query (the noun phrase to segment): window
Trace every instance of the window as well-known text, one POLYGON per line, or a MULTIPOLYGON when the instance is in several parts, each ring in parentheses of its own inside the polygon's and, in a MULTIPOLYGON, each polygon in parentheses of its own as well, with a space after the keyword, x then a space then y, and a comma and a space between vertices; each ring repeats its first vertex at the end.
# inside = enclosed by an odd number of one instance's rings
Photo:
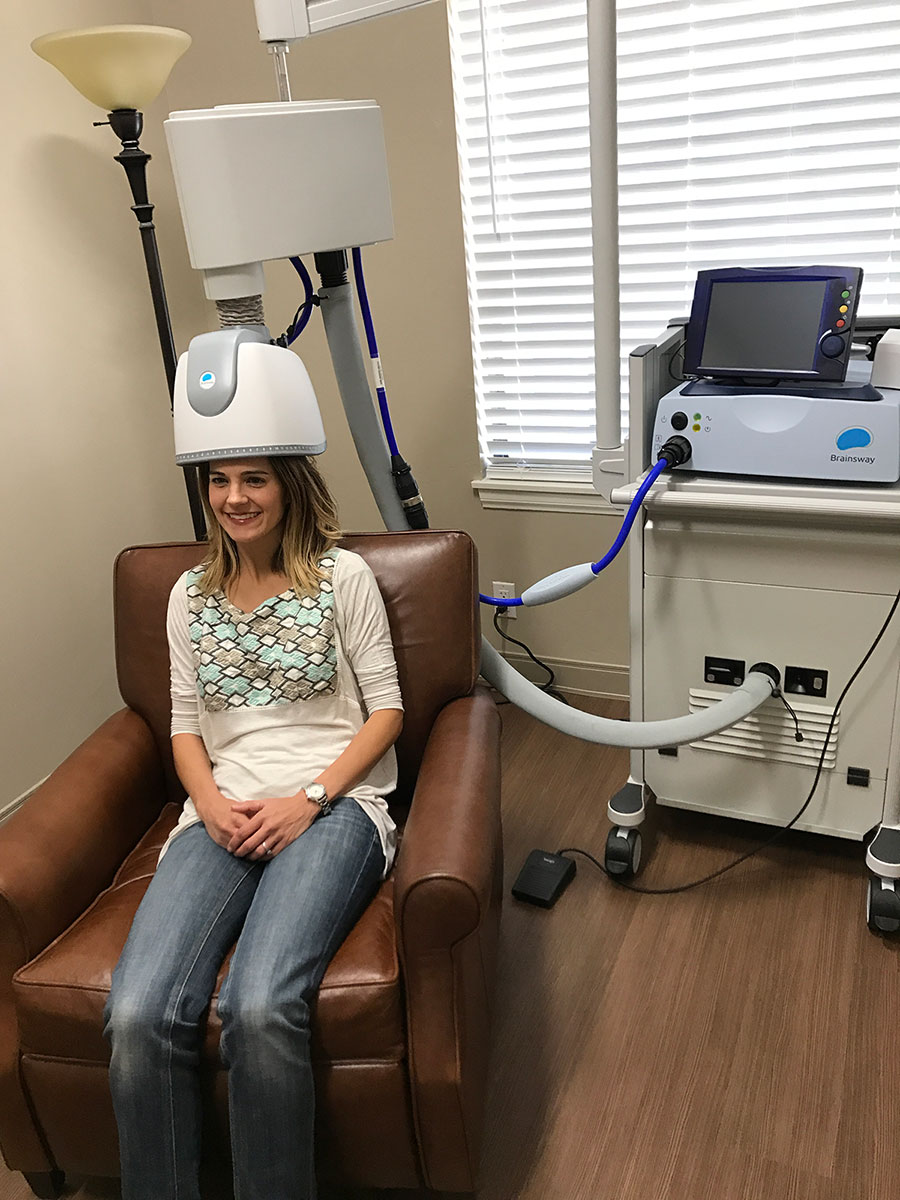
POLYGON ((621 327, 623 350, 656 337, 671 316, 688 315, 696 272, 701 268, 828 263, 863 267, 860 314, 900 313, 898 202, 900 198, 900 11, 894 0, 797 0, 618 0, 618 82, 621 327))
POLYGON ((450 28, 480 447, 488 475, 517 474, 522 470, 588 479, 595 436, 593 297, 588 100, 586 0, 450 0, 450 28))
MULTIPOLYGON (((889 0, 618 0, 618 71, 620 316, 623 374, 629 349, 657 337, 672 316, 686 316, 698 268, 832 262, 863 267, 861 314, 900 313, 897 218, 900 205, 900 8, 889 0)), ((590 212, 586 0, 450 0, 452 54, 480 441, 486 475, 589 479, 594 432, 593 317, 590 212)))

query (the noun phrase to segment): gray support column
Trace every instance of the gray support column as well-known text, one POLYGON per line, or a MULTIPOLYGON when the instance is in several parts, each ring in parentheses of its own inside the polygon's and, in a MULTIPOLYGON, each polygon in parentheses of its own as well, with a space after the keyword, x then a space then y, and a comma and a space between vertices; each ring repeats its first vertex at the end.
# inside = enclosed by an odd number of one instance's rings
POLYGON ((621 443, 619 344, 619 279, 618 224, 616 50, 616 0, 588 0, 589 112, 591 159, 591 191, 593 246, 595 380, 596 398, 596 445, 603 449, 615 448, 621 443))

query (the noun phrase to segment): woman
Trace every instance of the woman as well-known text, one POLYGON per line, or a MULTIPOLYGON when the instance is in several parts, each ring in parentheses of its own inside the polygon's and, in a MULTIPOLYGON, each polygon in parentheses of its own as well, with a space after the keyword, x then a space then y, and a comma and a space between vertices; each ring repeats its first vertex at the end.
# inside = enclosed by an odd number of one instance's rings
POLYGON ((168 617, 172 694, 172 745, 176 769, 189 797, 141 905, 113 978, 104 1029, 112 1044, 110 1079, 119 1131, 123 1200, 199 1200, 200 1109, 198 1080, 199 1030, 221 963, 236 938, 238 943, 217 1003, 222 1025, 221 1055, 228 1070, 229 1110, 236 1200, 303 1200, 316 1196, 313 1147, 314 1090, 309 1057, 309 1005, 330 960, 391 866, 395 842, 385 798, 396 785, 395 741, 402 727, 402 705, 384 606, 372 573, 359 556, 334 546, 339 535, 333 501, 311 457, 221 460, 201 469, 211 548, 203 565, 179 578, 170 596, 168 617))

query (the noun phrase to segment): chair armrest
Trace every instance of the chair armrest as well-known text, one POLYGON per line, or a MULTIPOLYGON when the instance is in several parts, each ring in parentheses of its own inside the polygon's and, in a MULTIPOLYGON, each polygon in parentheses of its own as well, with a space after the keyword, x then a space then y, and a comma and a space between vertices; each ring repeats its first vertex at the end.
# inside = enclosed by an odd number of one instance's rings
POLYGON ((35 956, 78 917, 113 878, 122 861, 154 820, 166 798, 161 763, 152 733, 142 718, 128 708, 113 715, 70 755, 0 829, 0 992, 7 986, 11 972, 35 956))
POLYGON ((496 707, 487 690, 479 689, 474 695, 451 702, 437 716, 425 749, 395 871, 395 912, 402 953, 416 956, 439 948, 447 949, 476 929, 491 903, 496 851, 500 843, 500 722, 496 707))
POLYGON ((415 1124, 426 1185, 434 1190, 465 1192, 475 1190, 489 1049, 491 995, 496 961, 502 886, 502 846, 500 822, 500 719, 495 705, 486 690, 450 703, 439 714, 426 747, 398 858, 395 879, 395 918, 407 1009, 410 1083, 415 1124))
POLYGON ((112 879, 124 858, 157 816, 166 797, 160 759, 150 728, 137 714, 127 708, 112 716, 63 762, 0 829, 0 1143, 8 1166, 19 1171, 46 1172, 54 1168, 23 1088, 19 1066, 18 1032, 12 990, 12 975, 73 923, 112 879))

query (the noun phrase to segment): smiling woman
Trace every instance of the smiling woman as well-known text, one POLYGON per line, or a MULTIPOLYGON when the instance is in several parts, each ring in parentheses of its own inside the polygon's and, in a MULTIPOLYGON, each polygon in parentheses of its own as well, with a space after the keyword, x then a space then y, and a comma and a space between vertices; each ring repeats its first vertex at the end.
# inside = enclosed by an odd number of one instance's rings
POLYGON ((268 458, 227 459, 200 464, 201 491, 207 517, 210 545, 201 586, 206 595, 220 588, 237 604, 236 590, 252 594, 265 590, 268 583, 289 583, 301 594, 314 592, 323 578, 318 562, 324 552, 341 537, 336 506, 312 457, 277 457, 268 458))
POLYGON ((206 561, 180 577, 171 592, 168 613, 174 762, 187 797, 180 820, 165 846, 114 974, 104 1029, 112 1044, 110 1079, 119 1133, 124 1200, 151 1200, 173 1194, 197 1200, 200 1149, 198 1055, 200 1029, 223 957, 238 939, 216 1006, 222 1025, 221 1053, 227 1068, 236 1196, 288 1200, 314 1197, 313 1138, 314 1093, 309 1058, 309 1007, 328 963, 392 864, 396 838, 386 799, 396 786, 395 742, 402 725, 402 706, 387 616, 373 573, 360 556, 336 546, 340 533, 334 503, 311 457, 217 459, 200 467, 210 542, 206 561))
POLYGON ((269 565, 280 540, 281 526, 284 510, 283 489, 265 457, 211 465, 208 473, 207 490, 209 505, 216 520, 233 540, 244 546, 245 551, 252 549, 262 565, 269 565))

